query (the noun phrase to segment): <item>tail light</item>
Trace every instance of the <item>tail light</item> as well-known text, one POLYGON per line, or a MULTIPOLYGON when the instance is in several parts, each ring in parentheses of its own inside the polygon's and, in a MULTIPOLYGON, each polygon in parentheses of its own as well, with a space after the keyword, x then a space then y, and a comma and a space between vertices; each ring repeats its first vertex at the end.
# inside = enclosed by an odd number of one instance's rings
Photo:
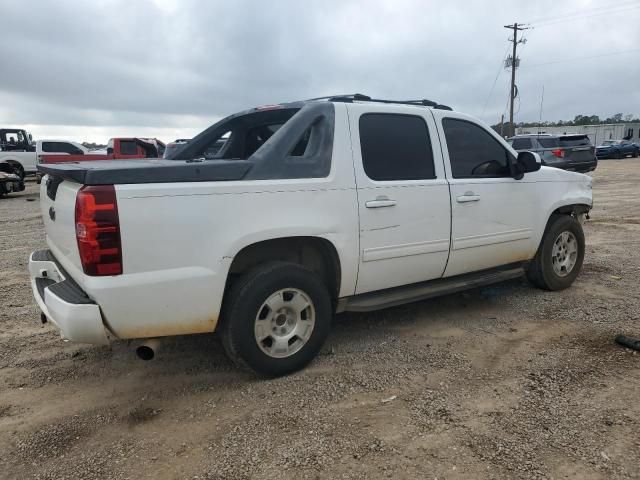
POLYGON ((118 210, 114 185, 101 185, 99 186, 85 186, 80 189, 76 198, 75 214, 76 236, 82 266, 85 274, 92 276, 118 275, 122 273, 122 257, 118 210))
POLYGON ((563 158, 564 156, 564 150, 560 149, 556 149, 551 152, 555 157, 559 158, 563 158))

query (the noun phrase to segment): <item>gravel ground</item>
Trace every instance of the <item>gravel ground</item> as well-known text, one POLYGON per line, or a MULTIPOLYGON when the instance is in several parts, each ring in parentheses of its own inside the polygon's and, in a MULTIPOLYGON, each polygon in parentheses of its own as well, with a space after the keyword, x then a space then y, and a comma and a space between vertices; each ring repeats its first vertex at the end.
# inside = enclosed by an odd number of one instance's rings
POLYGON ((603 161, 594 175, 595 208, 586 229, 588 247, 584 270, 571 290, 553 293, 539 291, 520 280, 379 312, 339 316, 321 356, 307 369, 289 377, 265 382, 235 368, 223 355, 217 339, 209 334, 169 339, 154 362, 139 362, 125 342, 102 347, 62 343, 53 328, 40 325, 26 270, 28 253, 45 246, 38 205, 37 185, 30 183, 26 191, 0 201, 0 478, 134 479, 155 478, 242 479, 430 478, 447 479, 558 478, 591 479, 640 478, 640 354, 616 346, 612 339, 618 332, 639 336, 640 204, 640 160, 603 161))

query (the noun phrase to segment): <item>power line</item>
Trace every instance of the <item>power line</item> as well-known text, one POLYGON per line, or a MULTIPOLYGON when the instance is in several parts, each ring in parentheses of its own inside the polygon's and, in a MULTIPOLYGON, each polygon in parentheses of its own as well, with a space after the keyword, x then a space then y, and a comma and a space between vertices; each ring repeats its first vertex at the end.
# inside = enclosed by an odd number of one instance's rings
POLYGON ((493 93, 496 84, 501 72, 504 70, 504 61, 505 63, 507 52, 508 54, 509 47, 507 47, 501 59, 499 69, 493 82, 492 86, 488 95, 484 103, 481 116, 483 116, 491 96, 493 93))
POLYGON ((610 15, 618 13, 621 13, 640 8, 640 3, 632 6, 628 6, 625 8, 614 9, 603 11, 599 13, 587 14, 578 14, 574 16, 558 17, 554 19, 543 22, 535 23, 533 25, 534 28, 541 28, 549 26, 556 25, 560 23, 564 23, 587 19, 596 17, 604 15, 610 15))
POLYGON ((526 65, 521 68, 532 68, 536 67, 570 62, 598 58, 637 52, 640 51, 640 47, 635 49, 605 53, 605 54, 577 57, 547 62, 536 64, 530 65, 526 65))
POLYGON ((544 23, 551 20, 555 20, 562 18, 572 17, 591 14, 592 13, 599 13, 599 12, 612 10, 638 4, 637 0, 631 0, 633 1, 619 2, 615 2, 611 4, 588 8, 577 11, 561 13, 545 17, 536 18, 530 21, 529 24, 534 25, 540 23, 544 23))

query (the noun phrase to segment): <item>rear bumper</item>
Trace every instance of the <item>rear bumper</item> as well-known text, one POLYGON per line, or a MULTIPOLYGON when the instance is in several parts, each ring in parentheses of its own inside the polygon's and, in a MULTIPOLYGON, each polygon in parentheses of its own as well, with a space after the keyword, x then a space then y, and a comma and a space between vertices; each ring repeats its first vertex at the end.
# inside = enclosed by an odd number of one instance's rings
POLYGON ((582 173, 592 171, 596 169, 597 165, 597 159, 586 162, 573 162, 569 161, 549 162, 545 162, 546 166, 562 169, 570 171, 574 171, 582 173))
POLYGON ((66 273, 49 250, 40 250, 32 253, 29 260, 29 271, 33 293, 37 304, 48 320, 60 330, 61 337, 66 340, 83 343, 100 344, 108 344, 110 335, 104 324, 99 306, 94 302, 87 295, 66 273))

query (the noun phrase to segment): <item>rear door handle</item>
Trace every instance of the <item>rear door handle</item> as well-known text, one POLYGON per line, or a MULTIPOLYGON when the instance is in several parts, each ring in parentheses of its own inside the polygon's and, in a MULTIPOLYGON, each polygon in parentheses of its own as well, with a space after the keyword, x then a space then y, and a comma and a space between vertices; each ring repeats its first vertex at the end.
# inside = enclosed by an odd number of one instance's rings
POLYGON ((456 198, 457 202, 460 203, 476 202, 480 200, 480 196, 475 194, 472 192, 466 192, 465 194, 456 198))
POLYGON ((385 196, 379 196, 374 200, 370 200, 365 202, 366 208, 379 208, 395 206, 397 202, 394 200, 392 200, 385 196))

